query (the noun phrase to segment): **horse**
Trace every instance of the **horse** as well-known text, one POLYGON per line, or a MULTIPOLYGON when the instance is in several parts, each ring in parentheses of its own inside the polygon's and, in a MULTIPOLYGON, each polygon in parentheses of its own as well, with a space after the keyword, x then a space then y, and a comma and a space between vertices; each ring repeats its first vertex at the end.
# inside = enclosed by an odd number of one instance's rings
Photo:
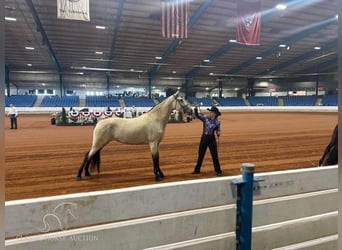
POLYGON ((331 139, 329 143, 326 147, 324 152, 320 160, 319 161, 318 166, 327 166, 334 165, 338 164, 338 124, 337 124, 334 129, 332 134, 331 139))
POLYGON ((159 166, 159 146, 164 136, 165 129, 168 122, 171 111, 178 108, 177 107, 179 103, 179 108, 182 108, 184 113, 185 113, 191 108, 187 106, 179 96, 179 90, 176 93, 170 96, 147 112, 142 115, 132 119, 120 118, 110 118, 99 121, 93 131, 93 138, 91 148, 85 155, 83 162, 79 169, 77 176, 77 180, 81 180, 83 170, 85 170, 85 176, 90 176, 89 167, 91 172, 94 171, 96 166, 98 174, 100 171, 100 152, 109 142, 116 141, 121 143, 134 145, 145 144, 149 144, 153 162, 153 168, 156 182, 165 177, 159 166))

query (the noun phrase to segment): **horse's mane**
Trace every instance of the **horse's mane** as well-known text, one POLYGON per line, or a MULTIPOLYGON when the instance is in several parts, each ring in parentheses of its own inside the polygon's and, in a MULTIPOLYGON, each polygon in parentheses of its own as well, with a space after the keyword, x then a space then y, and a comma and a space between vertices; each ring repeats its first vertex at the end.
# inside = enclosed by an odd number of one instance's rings
POLYGON ((152 107, 149 111, 148 109, 148 112, 145 113, 151 113, 149 112, 153 111, 157 109, 161 109, 160 108, 162 105, 163 104, 168 101, 171 97, 174 97, 174 95, 172 95, 168 97, 161 102, 152 107))

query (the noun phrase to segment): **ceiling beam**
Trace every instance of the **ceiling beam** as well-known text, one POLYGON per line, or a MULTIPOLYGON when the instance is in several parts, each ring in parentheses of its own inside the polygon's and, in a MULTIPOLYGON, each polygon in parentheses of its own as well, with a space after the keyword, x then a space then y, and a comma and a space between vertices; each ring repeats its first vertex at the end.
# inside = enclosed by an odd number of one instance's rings
POLYGON ((114 60, 115 54, 114 56, 115 51, 115 47, 117 39, 117 35, 119 30, 119 28, 121 21, 122 14, 123 8, 124 0, 120 0, 119 3, 118 11, 117 13, 117 17, 114 24, 114 30, 112 40, 111 48, 110 53, 108 59, 109 59, 108 63, 107 68, 111 68, 114 60))
MULTIPOLYGON (((313 72, 316 73, 321 73, 317 71, 319 70, 317 69, 322 70, 332 68, 336 67, 335 68, 337 69, 334 69, 337 73, 338 59, 336 55, 335 57, 331 59, 314 66, 310 67, 306 69, 295 72, 294 74, 308 74, 313 72)), ((330 72, 333 73, 335 72, 330 72)))
MULTIPOLYGON (((310 50, 310 51, 303 54, 292 59, 277 65, 276 66, 262 72, 260 72, 256 75, 267 75, 271 73, 271 72, 275 72, 285 68, 291 65, 307 59, 317 55, 320 52, 316 50, 310 50)), ((321 52, 326 51, 328 51, 334 48, 336 48, 337 44, 337 39, 333 39, 335 40, 331 41, 323 46, 322 46, 320 50, 321 52)))
POLYGON ((47 46, 48 50, 50 56, 52 61, 55 68, 58 73, 61 73, 62 70, 55 53, 52 47, 45 31, 42 25, 36 10, 31 0, 26 0, 26 2, 34 19, 38 30, 41 34, 42 35, 43 43, 44 44, 47 46))

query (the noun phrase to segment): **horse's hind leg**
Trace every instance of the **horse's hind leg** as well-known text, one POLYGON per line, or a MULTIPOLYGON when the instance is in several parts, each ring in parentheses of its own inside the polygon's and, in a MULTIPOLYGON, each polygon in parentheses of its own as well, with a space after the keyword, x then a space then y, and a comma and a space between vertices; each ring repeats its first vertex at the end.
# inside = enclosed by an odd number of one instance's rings
POLYGON ((79 169, 77 177, 77 180, 81 180, 82 178, 82 174, 84 168, 85 170, 85 175, 87 176, 91 175, 90 174, 88 170, 90 162, 90 159, 88 159, 89 152, 88 151, 85 155, 83 162, 79 169))

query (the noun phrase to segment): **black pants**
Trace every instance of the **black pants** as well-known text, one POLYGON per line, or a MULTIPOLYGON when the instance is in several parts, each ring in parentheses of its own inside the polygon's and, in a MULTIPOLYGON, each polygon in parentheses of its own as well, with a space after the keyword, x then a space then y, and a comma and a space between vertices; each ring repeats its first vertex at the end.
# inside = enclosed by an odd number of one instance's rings
POLYGON ((195 169, 196 172, 200 172, 200 167, 201 169, 202 164, 207 148, 208 147, 209 147, 214 166, 216 173, 222 173, 218 157, 217 145, 216 140, 214 135, 204 135, 204 133, 201 137, 201 139, 198 151, 198 158, 197 163, 195 169))
POLYGON ((17 129, 17 117, 14 115, 10 115, 10 119, 11 129, 17 129))

